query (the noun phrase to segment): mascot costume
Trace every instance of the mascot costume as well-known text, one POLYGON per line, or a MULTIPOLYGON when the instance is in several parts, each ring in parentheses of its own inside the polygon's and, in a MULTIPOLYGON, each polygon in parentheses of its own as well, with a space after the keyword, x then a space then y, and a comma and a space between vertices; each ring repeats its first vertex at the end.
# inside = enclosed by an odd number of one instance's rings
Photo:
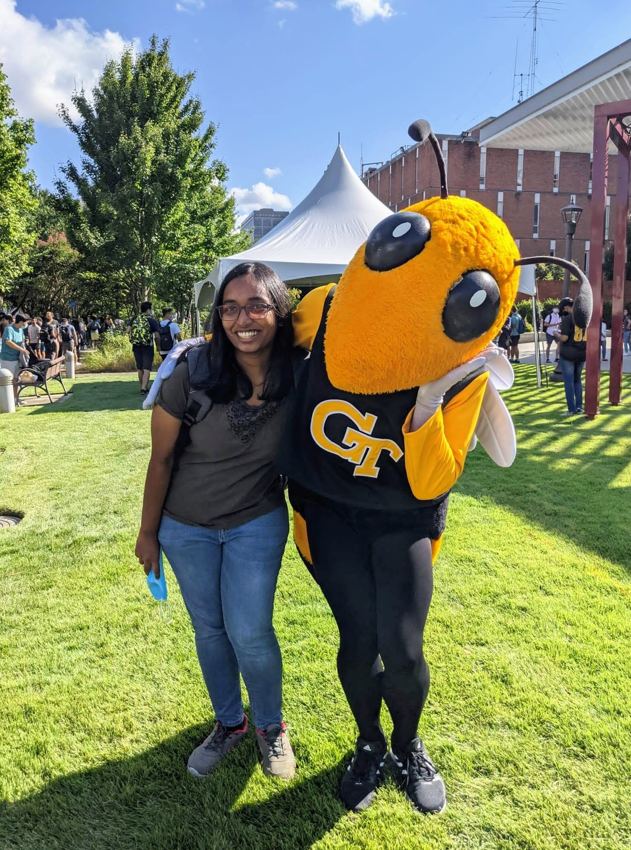
MULTIPOLYGON (((339 628, 338 674, 359 730, 355 751, 340 786, 346 807, 357 812, 370 806, 382 778, 387 755, 391 757, 400 787, 419 812, 441 812, 446 804, 445 786, 418 735, 419 720, 429 689, 429 670, 423 654, 423 633, 432 595, 433 569, 445 526, 449 493, 461 474, 467 454, 478 440, 497 465, 509 466, 515 457, 515 434, 510 416, 497 391, 512 386, 512 366, 492 343, 506 321, 518 291, 519 265, 549 261, 549 257, 519 258, 519 250, 502 220, 474 200, 448 196, 445 167, 438 141, 426 121, 416 121, 408 131, 416 142, 431 142, 440 172, 441 194, 384 218, 357 252, 338 283, 314 289, 303 298, 293 316, 296 345, 310 352, 298 369, 292 409, 279 467, 289 479, 296 545, 327 599, 339 628), (393 732, 390 751, 379 721, 383 701, 392 716, 393 732)), ((590 283, 574 264, 554 258, 581 280, 573 315, 577 327, 586 328, 592 315, 590 283)), ((192 341, 178 345, 162 365, 145 407, 150 407, 161 384, 192 341)))
MULTIPOLYGON (((445 167, 438 142, 426 121, 417 121, 408 131, 416 142, 431 142, 441 175, 441 194, 390 216, 376 226, 336 284, 314 290, 304 297, 294 314, 295 343, 310 350, 305 377, 298 381, 281 472, 289 477, 296 544, 327 599, 339 628, 338 674, 360 732, 355 752, 342 782, 341 795, 348 808, 361 811, 371 803, 381 779, 388 747, 379 720, 383 699, 394 723, 391 754, 401 789, 420 812, 441 812, 446 804, 445 786, 418 736, 417 727, 429 687, 429 670, 423 655, 423 632, 432 594, 432 565, 440 548, 446 517, 449 492, 462 472, 467 453, 478 440, 496 463, 509 467, 515 456, 515 434, 510 416, 497 391, 512 386, 512 367, 491 341, 499 335, 517 295, 520 264, 549 261, 542 257, 522 259, 505 223, 486 208, 470 199, 448 196, 445 167)), ((591 315, 591 288, 574 264, 568 266, 582 281, 573 312, 576 324, 585 328, 591 315)))

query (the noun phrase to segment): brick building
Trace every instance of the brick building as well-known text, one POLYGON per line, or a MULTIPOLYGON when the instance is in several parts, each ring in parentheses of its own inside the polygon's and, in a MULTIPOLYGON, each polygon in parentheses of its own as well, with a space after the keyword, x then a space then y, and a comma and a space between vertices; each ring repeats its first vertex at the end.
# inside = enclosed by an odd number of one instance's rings
MULTIPOLYGON (((589 234, 591 191, 591 153, 485 147, 479 141, 480 131, 491 118, 459 136, 437 134, 446 162, 450 194, 470 197, 493 211, 505 221, 524 256, 538 254, 565 256, 565 227, 559 210, 573 201, 584 209, 574 238, 573 261, 586 270, 589 256, 589 234)), ((364 167, 362 181, 389 208, 396 211, 422 200, 440 194, 439 175, 431 145, 415 145, 404 148, 386 163, 364 167)), ((614 192, 617 157, 610 157, 610 184, 614 192)), ((609 241, 609 221, 613 222, 613 212, 609 205, 604 238, 609 241)))

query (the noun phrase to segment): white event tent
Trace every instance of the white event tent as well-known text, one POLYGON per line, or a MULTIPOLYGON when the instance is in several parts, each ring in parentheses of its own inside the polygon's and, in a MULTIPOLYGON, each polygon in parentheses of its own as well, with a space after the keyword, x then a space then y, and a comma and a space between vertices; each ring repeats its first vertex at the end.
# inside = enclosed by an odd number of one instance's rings
POLYGON ((208 304, 217 285, 232 268, 245 261, 260 261, 271 267, 287 285, 313 286, 338 280, 357 250, 377 224, 392 212, 370 192, 350 165, 339 144, 323 176, 311 192, 284 220, 255 244, 241 253, 220 259, 207 277, 195 284, 195 300, 198 307, 208 304))

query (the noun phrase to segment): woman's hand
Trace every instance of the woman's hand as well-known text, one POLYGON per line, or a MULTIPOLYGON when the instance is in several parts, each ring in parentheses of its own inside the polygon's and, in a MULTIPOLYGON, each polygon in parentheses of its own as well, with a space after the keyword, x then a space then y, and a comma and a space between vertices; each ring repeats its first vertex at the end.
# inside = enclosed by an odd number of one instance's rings
POLYGON ((159 557, 160 549, 157 534, 146 532, 141 530, 138 536, 135 551, 136 556, 143 567, 147 576, 152 569, 157 580, 160 576, 159 557))

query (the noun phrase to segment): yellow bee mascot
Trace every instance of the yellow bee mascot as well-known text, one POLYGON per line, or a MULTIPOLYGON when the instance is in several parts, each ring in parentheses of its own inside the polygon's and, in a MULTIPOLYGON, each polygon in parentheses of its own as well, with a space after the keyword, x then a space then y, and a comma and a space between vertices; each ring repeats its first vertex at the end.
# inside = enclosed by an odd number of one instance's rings
MULTIPOLYGON (((337 284, 314 289, 303 299, 293 317, 296 344, 311 352, 297 386, 281 470, 289 476, 297 545, 326 597, 339 628, 338 674, 359 730, 357 746, 340 787, 346 807, 357 812, 371 805, 390 755, 400 787, 419 812, 441 812, 446 804, 445 785, 418 735, 419 720, 429 689, 429 670, 423 654, 423 633, 432 595, 433 567, 445 526, 449 493, 463 469, 467 453, 478 440, 498 465, 510 466, 516 453, 513 423, 497 391, 512 386, 512 367, 491 341, 498 336, 516 298, 520 265, 550 258, 519 259, 518 248, 502 220, 474 200, 449 196, 441 149, 427 122, 418 120, 408 130, 415 141, 432 143, 441 175, 441 194, 386 218, 373 229, 337 284), (386 703, 394 725, 390 751, 380 724, 382 700, 386 703)), ((580 270, 568 264, 582 282, 573 312, 577 326, 586 327, 591 314, 591 287, 580 270)))

